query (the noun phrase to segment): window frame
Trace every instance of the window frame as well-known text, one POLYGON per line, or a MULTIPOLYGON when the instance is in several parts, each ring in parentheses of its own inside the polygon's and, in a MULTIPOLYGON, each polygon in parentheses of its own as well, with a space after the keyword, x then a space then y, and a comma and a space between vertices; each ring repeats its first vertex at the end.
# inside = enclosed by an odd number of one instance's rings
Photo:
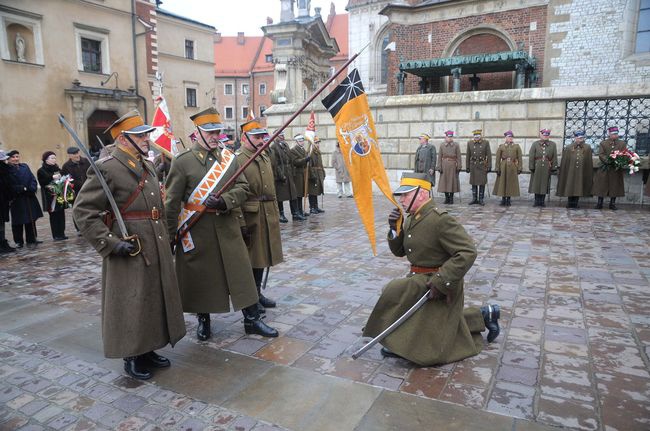
POLYGON ((229 96, 234 94, 234 84, 232 83, 224 83, 224 95, 229 95, 229 96), (230 87, 230 92, 227 92, 227 88, 230 87))
POLYGON ((240 119, 246 120, 245 119, 247 118, 250 111, 248 106, 241 106, 241 111, 240 109, 241 115, 240 119))
POLYGON ((639 34, 642 33, 650 35, 650 27, 646 30, 639 30, 641 23, 641 13, 644 11, 649 11, 646 13, 650 14, 650 1, 644 8, 642 4, 644 0, 639 0, 639 8, 637 18, 637 22, 635 34, 634 45, 634 49, 633 54, 646 54, 650 53, 650 47, 644 51, 638 51, 638 44, 639 34))
POLYGON ((250 95, 250 87, 249 83, 242 83, 240 86, 240 94, 243 95, 250 95), (244 87, 248 88, 246 92, 244 92, 244 87))
POLYGON ((188 86, 187 84, 185 87, 185 107, 188 108, 194 108, 198 107, 198 94, 197 87, 193 86, 188 86), (190 100, 189 95, 190 91, 194 91, 194 105, 190 104, 190 100))
POLYGON ((267 86, 265 82, 260 82, 258 88, 258 94, 261 95, 266 95, 267 93, 267 86), (262 90, 263 88, 263 92, 262 90))
POLYGON ((91 29, 87 27, 76 24, 74 29, 77 54, 77 68, 79 72, 98 74, 111 75, 110 60, 109 31, 102 29, 91 29), (100 57, 101 69, 99 72, 87 71, 84 68, 83 60, 82 39, 88 39, 100 42, 100 57))
POLYGON ((232 106, 224 106, 224 118, 227 120, 233 120, 234 118, 234 107, 232 106), (230 117, 228 114, 229 110, 230 112, 230 117))
POLYGON ((197 58, 197 54, 196 56, 197 51, 196 40, 192 39, 185 38, 184 41, 184 58, 187 59, 192 60, 196 60, 197 58), (187 54, 187 49, 188 49, 187 45, 188 41, 192 43, 192 57, 188 57, 187 54))

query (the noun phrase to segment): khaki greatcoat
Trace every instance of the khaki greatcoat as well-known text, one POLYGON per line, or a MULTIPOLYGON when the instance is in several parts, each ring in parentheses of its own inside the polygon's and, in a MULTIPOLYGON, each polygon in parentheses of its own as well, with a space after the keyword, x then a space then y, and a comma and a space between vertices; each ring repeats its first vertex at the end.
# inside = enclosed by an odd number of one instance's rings
POLYGON ((344 157, 341 151, 339 146, 336 146, 332 154, 332 166, 335 171, 336 183, 345 183, 351 181, 350 175, 345 164, 344 157))
POLYGON ((319 148, 314 145, 312 148, 311 160, 309 164, 308 194, 317 196, 324 193, 324 186, 325 172, 322 159, 322 154, 319 148))
POLYGON ((294 180, 294 175, 293 156, 291 150, 285 141, 276 141, 271 146, 271 160, 273 165, 273 169, 275 182, 275 187, 278 201, 281 202, 297 198, 296 186, 294 180))
POLYGON ((294 181, 296 189, 296 193, 297 197, 301 198, 306 196, 305 183, 305 171, 307 163, 306 159, 308 155, 304 147, 296 144, 291 150, 292 155, 293 159, 294 173, 294 181))
POLYGON ((410 264, 423 267, 439 268, 438 273, 424 274, 409 274, 406 278, 396 279, 386 285, 366 324, 363 335, 374 338, 407 311, 428 289, 426 285, 429 281, 441 292, 448 296, 449 300, 429 300, 414 314, 381 342, 388 349, 409 360, 423 366, 450 363, 478 354, 482 350, 483 342, 480 332, 486 329, 479 308, 464 308, 463 278, 476 259, 477 253, 473 241, 454 217, 436 208, 430 200, 423 205, 416 214, 408 217, 399 236, 388 240, 391 251, 398 257, 406 256, 410 264))
POLYGON ((520 146, 514 143, 508 144, 503 143, 498 147, 495 158, 495 163, 497 175, 494 187, 493 194, 498 196, 507 197, 515 197, 520 195, 519 181, 517 176, 521 173, 522 167, 522 152, 520 146))
POLYGON ((531 178, 529 184, 529 193, 540 194, 548 194, 550 191, 550 186, 551 174, 556 172, 558 164, 557 159, 557 144, 552 141, 537 140, 531 146, 529 153, 529 168, 531 172, 531 178))
MULTIPOLYGON (((251 235, 251 246, 249 250, 250 261, 253 268, 264 268, 276 265, 283 261, 279 219, 279 209, 276 201, 274 180, 270 158, 266 153, 262 153, 246 168, 244 172, 249 183, 249 190, 247 199, 242 208, 246 225, 251 235)), ((242 145, 241 152, 237 156, 237 160, 240 166, 253 156, 253 152, 242 145)))
POLYGON ((580 197, 591 196, 593 169, 592 150, 590 145, 583 143, 579 145, 574 142, 564 148, 560 164, 556 196, 571 197, 580 197))
POLYGON ((420 144, 417 149, 415 155, 415 161, 414 172, 426 174, 428 179, 432 185, 435 185, 435 173, 437 160, 436 151, 436 147, 431 144, 427 143, 425 144, 420 144), (429 170, 433 170, 433 174, 429 175, 429 170))
MULTIPOLYGON (((601 167, 595 172, 594 177, 592 191, 592 196, 603 197, 621 197, 625 195, 624 179, 625 169, 621 170, 605 169, 601 167)), ((621 151, 626 149, 626 143, 622 140, 617 140, 605 139, 599 145, 598 156, 603 167, 607 159, 611 152, 617 150, 621 151)))
POLYGON ((462 166, 462 161, 460 148, 458 144, 452 141, 451 143, 442 142, 438 154, 438 168, 440 172, 438 187, 437 192, 444 192, 455 193, 460 191, 459 172, 462 166))
MULTIPOLYGON (((242 175, 222 196, 226 203, 228 210, 224 212, 205 212, 189 231, 196 248, 184 253, 181 243, 176 246, 176 269, 183 305, 183 311, 190 313, 222 313, 230 311, 230 301, 236 311, 256 303, 258 297, 246 246, 242 237, 240 227, 244 223, 240 207, 246 201, 249 188, 245 176, 242 175)), ((178 225, 178 216, 182 207, 216 160, 222 161, 220 150, 215 150, 213 154, 196 143, 191 148, 180 153, 174 158, 167 178, 165 208, 170 237, 174 238, 178 225)), ((238 165, 235 160, 223 178, 230 178, 238 165)))
POLYGON ((492 168, 492 155, 489 141, 485 139, 476 140, 472 139, 467 142, 466 163, 466 168, 470 175, 469 183, 474 186, 487 184, 487 174, 492 168))
MULTIPOLYGON (((164 217, 160 219, 125 220, 126 227, 130 235, 138 235, 143 252, 133 257, 114 256, 110 253, 120 240, 121 234, 116 222, 110 230, 103 221, 100 213, 111 209, 100 183, 94 170, 89 170, 87 179, 77 196, 73 209, 74 218, 81 233, 103 258, 102 265, 102 334, 105 356, 109 358, 120 358, 140 355, 163 347, 169 343, 173 346, 185 335, 185 326, 178 287, 170 249, 167 228, 164 217)), ((159 186, 152 163, 145 160, 143 164, 119 148, 114 150, 112 155, 96 163, 120 208, 136 189, 145 168, 148 176, 142 191, 125 212, 140 211, 150 213, 155 208, 162 213, 163 207, 159 186)))

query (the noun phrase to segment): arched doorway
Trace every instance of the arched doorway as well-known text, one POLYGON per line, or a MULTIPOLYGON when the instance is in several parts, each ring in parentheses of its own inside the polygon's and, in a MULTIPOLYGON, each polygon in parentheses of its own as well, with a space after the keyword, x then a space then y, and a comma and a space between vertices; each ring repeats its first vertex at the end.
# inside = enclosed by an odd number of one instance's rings
POLYGON ((98 155, 102 148, 99 139, 106 145, 110 144, 113 141, 109 133, 103 133, 113 122, 119 118, 114 111, 100 110, 95 110, 90 116, 87 121, 88 139, 87 147, 88 147, 92 155, 98 155))
MULTIPOLYGON (((488 54, 509 51, 511 49, 508 43, 496 34, 488 33, 479 33, 471 36, 461 42, 455 49, 452 55, 456 56, 478 54, 488 54)), ((514 72, 493 72, 489 73, 481 73, 474 75, 480 80, 478 86, 482 90, 486 90, 509 89, 513 88, 514 72)), ((473 88, 470 80, 474 77, 468 75, 464 75, 461 79, 461 91, 469 91, 473 88)), ((450 82, 447 91, 451 91, 451 84, 450 82)))

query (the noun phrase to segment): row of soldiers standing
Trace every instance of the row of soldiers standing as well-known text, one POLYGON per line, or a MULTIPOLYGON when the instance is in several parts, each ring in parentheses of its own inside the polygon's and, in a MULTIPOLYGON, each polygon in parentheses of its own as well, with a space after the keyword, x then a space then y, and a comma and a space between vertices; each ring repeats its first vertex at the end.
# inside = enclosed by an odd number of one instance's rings
MULTIPOLYGON (((535 195, 534 207, 545 207, 546 196, 550 193, 551 176, 559 173, 556 195, 568 198, 567 208, 578 208, 579 198, 593 195, 598 197, 597 209, 602 209, 605 196, 610 198, 609 209, 617 210, 615 202, 617 197, 624 196, 624 170, 600 169, 594 174, 591 147, 585 143, 585 131, 575 131, 574 142, 564 148, 560 166, 558 166, 558 155, 557 144, 549 139, 552 132, 548 129, 541 129, 540 138, 532 144, 529 153, 529 168, 531 175, 528 192, 535 195)), ((454 204, 453 195, 460 191, 458 175, 462 168, 460 145, 453 140, 454 132, 447 130, 438 154, 434 145, 430 144, 431 137, 426 134, 419 135, 420 143, 415 155, 415 173, 425 173, 433 186, 436 182, 435 176, 436 166, 439 173, 438 192, 445 194, 445 204, 454 204)), ((500 206, 511 206, 511 197, 520 196, 519 180, 518 176, 522 173, 523 161, 521 147, 514 142, 514 135, 511 130, 504 133, 505 142, 498 147, 495 157, 495 171, 497 176, 492 194, 502 197, 500 206)), ((483 138, 481 130, 474 130, 472 139, 467 142, 466 159, 466 172, 470 175, 469 180, 473 198, 470 204, 484 205, 485 189, 487 182, 487 174, 492 171, 492 155, 489 141, 483 138)), ((618 137, 618 127, 609 127, 608 138, 602 141, 599 146, 598 156, 603 165, 613 151, 626 149, 626 143, 618 137)))

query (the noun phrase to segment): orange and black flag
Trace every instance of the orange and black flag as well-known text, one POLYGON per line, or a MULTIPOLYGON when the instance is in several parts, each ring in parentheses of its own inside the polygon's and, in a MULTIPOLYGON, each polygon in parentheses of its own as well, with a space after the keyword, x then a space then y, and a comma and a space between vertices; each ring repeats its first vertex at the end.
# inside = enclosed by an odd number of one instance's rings
POLYGON ((322 102, 334 119, 338 141, 352 181, 354 196, 360 216, 368 235, 374 253, 376 256, 376 241, 372 192, 372 181, 374 181, 383 194, 398 208, 400 208, 393 196, 389 181, 381 158, 380 147, 376 133, 374 122, 358 71, 354 69, 348 75, 322 102))

